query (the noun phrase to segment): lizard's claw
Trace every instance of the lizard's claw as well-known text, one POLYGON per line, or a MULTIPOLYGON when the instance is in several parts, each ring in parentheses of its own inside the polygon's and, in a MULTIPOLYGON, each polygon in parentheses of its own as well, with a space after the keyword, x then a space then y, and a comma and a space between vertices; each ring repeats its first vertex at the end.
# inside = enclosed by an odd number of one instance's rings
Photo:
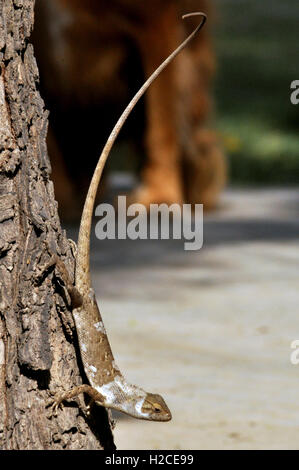
POLYGON ((55 416, 57 416, 57 413, 59 409, 62 410, 63 408, 63 400, 62 400, 58 398, 58 399, 55 400, 52 406, 52 409, 55 416))
POLYGON ((89 402, 85 409, 85 411, 87 416, 90 416, 92 407, 93 407, 95 400, 92 398, 89 402))
POLYGON ((60 395, 56 395, 52 397, 46 402, 46 408, 51 407, 52 413, 55 416, 57 416, 58 409, 62 409, 63 407, 63 397, 60 395))

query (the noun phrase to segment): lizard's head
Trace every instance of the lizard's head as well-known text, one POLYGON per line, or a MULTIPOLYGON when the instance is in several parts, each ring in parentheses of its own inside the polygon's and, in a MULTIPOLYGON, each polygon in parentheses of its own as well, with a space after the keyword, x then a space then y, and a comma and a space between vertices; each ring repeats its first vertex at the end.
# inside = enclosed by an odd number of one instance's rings
POLYGON ((142 406, 141 410, 146 419, 157 421, 169 421, 172 417, 171 413, 164 400, 160 395, 156 394, 147 393, 142 406))

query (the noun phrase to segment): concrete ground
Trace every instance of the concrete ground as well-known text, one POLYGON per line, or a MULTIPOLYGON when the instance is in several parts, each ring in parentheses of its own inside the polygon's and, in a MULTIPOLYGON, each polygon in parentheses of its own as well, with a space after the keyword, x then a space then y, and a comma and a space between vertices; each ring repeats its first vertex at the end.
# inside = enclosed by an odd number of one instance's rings
POLYGON ((215 213, 204 216, 204 247, 197 252, 185 252, 181 241, 93 241, 92 254, 92 278, 117 363, 128 380, 150 391, 162 393, 173 414, 173 421, 166 423, 154 423, 132 419, 124 415, 117 415, 115 441, 118 449, 299 449, 299 367, 290 363, 291 342, 299 337, 299 189, 269 189, 265 190, 228 190, 222 200, 222 207, 215 213))

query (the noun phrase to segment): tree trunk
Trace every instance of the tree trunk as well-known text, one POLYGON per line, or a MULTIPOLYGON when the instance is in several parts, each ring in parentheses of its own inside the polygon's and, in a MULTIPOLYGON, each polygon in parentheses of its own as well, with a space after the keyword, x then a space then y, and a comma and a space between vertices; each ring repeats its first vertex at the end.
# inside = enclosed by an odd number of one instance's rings
POLYGON ((32 46, 29 41, 34 19, 34 0, 0 0, 0 253, 0 449, 110 449, 114 447, 110 421, 106 410, 100 407, 94 407, 91 417, 85 416, 83 398, 68 403, 56 418, 46 406, 50 391, 57 392, 68 389, 81 383, 84 376, 77 345, 68 296, 53 265, 48 262, 56 253, 63 260, 72 277, 74 273, 74 259, 71 246, 60 226, 52 183, 49 179, 50 169, 45 140, 47 129, 47 112, 37 89, 38 73, 32 46))

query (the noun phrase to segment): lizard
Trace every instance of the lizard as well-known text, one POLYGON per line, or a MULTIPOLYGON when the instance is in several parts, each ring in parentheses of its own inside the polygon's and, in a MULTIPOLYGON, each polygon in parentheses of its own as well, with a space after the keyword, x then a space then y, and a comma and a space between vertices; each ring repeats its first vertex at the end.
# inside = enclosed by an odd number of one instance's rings
POLYGON ((89 383, 75 387, 63 393, 56 394, 51 403, 55 412, 61 406, 63 401, 76 397, 81 393, 87 393, 91 398, 91 402, 107 408, 117 410, 136 418, 161 422, 171 420, 172 416, 170 411, 163 398, 158 394, 149 393, 137 386, 128 383, 115 363, 113 355, 91 283, 90 266, 90 237, 93 211, 98 187, 105 164, 111 149, 124 123, 140 98, 162 71, 198 33, 206 21, 207 16, 201 12, 184 14, 183 19, 193 16, 201 16, 201 21, 191 34, 170 54, 145 82, 127 106, 111 132, 100 156, 91 181, 83 209, 80 225, 77 247, 75 275, 75 286, 71 290, 74 302, 72 311, 84 370, 89 383))

